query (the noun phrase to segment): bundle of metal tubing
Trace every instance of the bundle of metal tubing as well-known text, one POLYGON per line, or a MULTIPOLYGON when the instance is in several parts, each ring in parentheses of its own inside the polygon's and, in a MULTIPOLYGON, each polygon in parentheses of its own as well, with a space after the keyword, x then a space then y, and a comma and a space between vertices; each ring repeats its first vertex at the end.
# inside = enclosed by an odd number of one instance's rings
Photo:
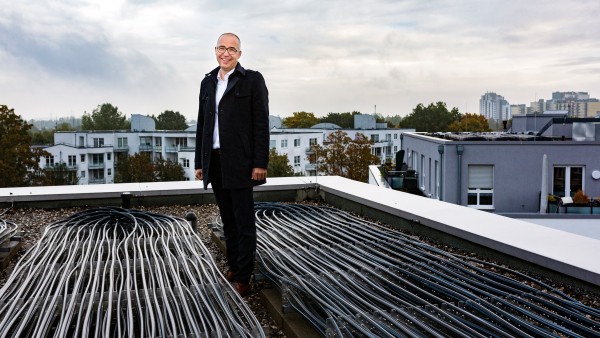
POLYGON ((153 213, 115 208, 99 208, 81 212, 49 225, 40 239, 17 264, 0 292, 0 337, 194 337, 209 336, 222 337, 265 337, 264 332, 255 316, 218 270, 208 250, 186 220, 153 213))
POLYGON ((9 241, 16 235, 18 227, 14 222, 8 221, 0 218, 0 245, 1 245, 6 242, 9 241))
POLYGON ((444 251, 415 238, 329 207, 271 203, 258 203, 256 207, 258 234, 258 259, 261 272, 281 288, 284 301, 308 320, 322 335, 332 337, 403 337, 407 336, 456 337, 587 337, 600 335, 600 311, 583 304, 542 282, 505 267, 444 251))

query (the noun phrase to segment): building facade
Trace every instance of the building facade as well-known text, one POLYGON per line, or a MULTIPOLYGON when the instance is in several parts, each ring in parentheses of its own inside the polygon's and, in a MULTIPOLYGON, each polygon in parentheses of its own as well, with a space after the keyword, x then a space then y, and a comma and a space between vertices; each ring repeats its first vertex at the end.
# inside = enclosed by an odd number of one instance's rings
MULTIPOLYGON (((77 174, 78 184, 103 184, 114 183, 115 165, 121 156, 130 156, 140 153, 148 153, 152 160, 163 159, 178 163, 183 167, 186 180, 195 180, 194 166, 196 139, 195 125, 184 131, 155 131, 152 125, 148 125, 148 119, 140 118, 132 119, 132 131, 122 131, 54 132, 54 145, 44 149, 51 155, 40 160, 40 167, 51 167, 62 162, 77 174)), ((289 162, 297 175, 318 175, 316 166, 308 161, 308 157, 312 145, 318 144, 322 146, 328 135, 338 129, 313 128, 301 129, 290 129, 272 128, 270 134, 270 148, 274 148, 278 154, 286 154, 289 162)), ((388 160, 393 161, 394 154, 401 148, 401 132, 415 130, 411 129, 377 129, 375 125, 373 129, 343 129, 352 139, 360 132, 374 142, 372 148, 372 153, 378 156, 382 164, 388 160)))
POLYGON ((504 97, 493 92, 486 92, 480 99, 480 114, 486 117, 486 119, 501 120, 507 120, 511 118, 511 108, 509 103, 504 98, 504 97))
POLYGON ((408 165, 418 173, 420 189, 430 197, 465 206, 500 213, 539 212, 542 187, 545 184, 548 193, 561 197, 572 196, 580 189, 588 196, 594 198, 600 196, 600 130, 592 122, 588 125, 573 123, 568 120, 564 127, 560 122, 560 128, 548 128, 557 135, 542 137, 536 137, 532 135, 492 133, 485 135, 427 135, 416 133, 404 133, 402 143, 408 165), (598 137, 577 138, 583 129, 592 129, 598 137), (546 181, 542 182, 542 176, 544 154, 547 158, 546 181), (568 131, 571 137, 563 137, 557 134, 568 131))

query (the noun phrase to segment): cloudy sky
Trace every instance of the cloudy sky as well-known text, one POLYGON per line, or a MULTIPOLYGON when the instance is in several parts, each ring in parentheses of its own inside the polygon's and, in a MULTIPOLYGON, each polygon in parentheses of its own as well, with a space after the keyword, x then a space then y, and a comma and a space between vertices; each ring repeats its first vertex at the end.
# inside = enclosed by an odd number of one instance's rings
POLYGON ((8 105, 25 119, 48 119, 81 115, 106 102, 113 104, 128 117, 132 114, 157 115, 165 110, 177 110, 189 119, 195 119, 199 84, 203 76, 217 65, 213 49, 220 32, 236 32, 242 39, 242 66, 263 72, 269 89, 271 114, 286 117, 297 111, 310 111, 321 117, 330 112, 356 111, 388 115, 407 115, 417 104, 443 101, 463 112, 479 113, 479 97, 489 90, 502 95, 512 104, 527 103, 541 98, 550 99, 552 91, 587 91, 593 97, 600 98, 600 0, 370 0, 259 0, 222 2, 213 0, 0 0, 0 104, 8 105))

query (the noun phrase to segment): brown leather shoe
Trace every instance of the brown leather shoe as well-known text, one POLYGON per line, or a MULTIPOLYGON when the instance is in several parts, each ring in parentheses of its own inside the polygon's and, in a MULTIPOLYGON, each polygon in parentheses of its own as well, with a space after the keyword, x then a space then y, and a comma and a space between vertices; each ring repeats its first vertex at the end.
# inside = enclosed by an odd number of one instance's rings
POLYGON ((243 297, 250 293, 251 289, 251 285, 246 283, 234 282, 232 285, 234 289, 238 292, 239 295, 243 297))
POLYGON ((232 271, 227 271, 226 276, 225 276, 227 281, 231 283, 234 281, 234 272, 232 271))

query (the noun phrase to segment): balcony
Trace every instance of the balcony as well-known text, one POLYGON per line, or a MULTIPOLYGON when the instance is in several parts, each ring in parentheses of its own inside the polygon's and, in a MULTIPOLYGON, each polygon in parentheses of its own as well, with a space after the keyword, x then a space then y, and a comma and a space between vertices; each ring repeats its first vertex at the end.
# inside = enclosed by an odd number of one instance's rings
POLYGON ((106 182, 105 178, 91 178, 88 180, 88 184, 105 184, 106 182))
POLYGON ((143 144, 145 145, 140 145, 139 148, 140 152, 149 152, 153 151, 153 146, 150 144, 143 144))
POLYGON ((105 167, 105 163, 103 162, 99 162, 101 163, 91 163, 88 165, 88 169, 104 169, 105 167))
POLYGON ((116 146, 118 147, 114 147, 113 150, 115 152, 127 152, 129 151, 129 147, 127 146, 116 146))
POLYGON ((311 163, 307 163, 305 166, 305 171, 316 171, 317 168, 316 164, 311 163))

